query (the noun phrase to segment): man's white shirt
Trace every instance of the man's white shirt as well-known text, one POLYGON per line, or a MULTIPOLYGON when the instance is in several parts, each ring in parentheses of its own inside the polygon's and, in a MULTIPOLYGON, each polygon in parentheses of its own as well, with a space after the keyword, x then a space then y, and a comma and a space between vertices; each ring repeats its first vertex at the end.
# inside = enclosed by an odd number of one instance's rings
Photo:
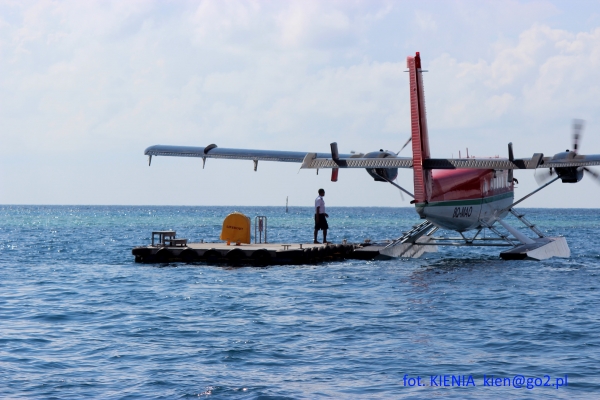
POLYGON ((318 196, 315 200, 315 213, 319 213, 322 214, 326 213, 325 208, 325 203, 322 196, 318 196), (319 208, 320 206, 320 210, 319 208))

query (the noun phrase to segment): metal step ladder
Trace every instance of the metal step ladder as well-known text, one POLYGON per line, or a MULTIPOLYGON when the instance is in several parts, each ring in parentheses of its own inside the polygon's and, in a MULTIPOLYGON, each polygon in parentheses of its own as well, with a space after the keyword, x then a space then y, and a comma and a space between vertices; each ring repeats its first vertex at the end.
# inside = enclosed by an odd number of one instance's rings
POLYGON ((437 229, 431 221, 426 220, 426 221, 420 224, 415 226, 410 230, 406 232, 400 237, 394 240, 383 248, 386 249, 401 244, 409 242, 413 243, 427 232, 432 228, 435 228, 429 233, 431 234, 437 229))
POLYGON ((518 212, 513 208, 512 207, 509 211, 526 226, 534 232, 538 237, 542 238, 546 237, 535 225, 531 223, 526 219, 525 218, 525 214, 522 214, 518 212))

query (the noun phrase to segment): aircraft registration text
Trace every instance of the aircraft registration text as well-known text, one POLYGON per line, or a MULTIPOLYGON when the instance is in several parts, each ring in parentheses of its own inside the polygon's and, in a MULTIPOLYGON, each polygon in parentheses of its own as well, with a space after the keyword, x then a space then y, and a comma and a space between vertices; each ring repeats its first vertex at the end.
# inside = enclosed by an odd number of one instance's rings
POLYGON ((453 218, 455 218, 470 217, 472 213, 473 209, 473 207, 455 207, 454 209, 453 218))

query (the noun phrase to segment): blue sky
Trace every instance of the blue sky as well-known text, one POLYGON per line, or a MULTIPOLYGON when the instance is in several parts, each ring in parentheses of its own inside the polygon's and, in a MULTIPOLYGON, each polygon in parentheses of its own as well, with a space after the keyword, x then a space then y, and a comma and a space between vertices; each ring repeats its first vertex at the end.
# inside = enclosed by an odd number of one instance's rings
MULTIPOLYGON (((600 153, 600 1, 494 1, 304 1, 281 2, 254 1, 112 1, 0 1, 0 190, 1 204, 163 204, 186 205, 283 205, 288 195, 291 205, 311 205, 319 187, 326 188, 328 205, 355 206, 410 206, 391 185, 375 182, 363 170, 340 171, 340 182, 330 183, 328 172, 299 171, 296 164, 260 163, 256 173, 248 161, 208 160, 204 171, 200 160, 158 157, 149 169, 143 150, 153 144, 189 145, 310 151, 328 151, 330 141, 337 141, 341 152, 387 149, 397 151, 408 137, 410 125, 405 57, 420 50, 426 70, 425 85, 432 155, 451 158, 468 147, 470 154, 481 156, 506 155, 506 144, 512 140, 517 156, 529 156, 535 152, 551 155, 570 147, 570 125, 573 117, 587 120, 581 148, 582 153, 600 153)), ((600 186, 586 178, 576 185, 555 184, 522 205, 529 207, 596 207, 600 186)), ((517 172, 517 198, 537 187, 531 171, 517 172)), ((401 171, 397 182, 412 190, 412 173, 401 171)))

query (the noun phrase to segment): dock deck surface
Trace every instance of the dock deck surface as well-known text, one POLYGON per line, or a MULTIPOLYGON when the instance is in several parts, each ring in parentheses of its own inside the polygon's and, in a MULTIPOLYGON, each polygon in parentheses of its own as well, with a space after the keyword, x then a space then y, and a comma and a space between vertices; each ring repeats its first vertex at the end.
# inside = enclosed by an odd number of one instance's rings
POLYGON ((207 242, 209 243, 189 243, 186 245, 190 248, 200 250, 207 250, 215 248, 223 250, 230 250, 236 248, 247 251, 262 249, 269 251, 302 250, 327 246, 323 244, 305 243, 256 243, 235 245, 233 242, 229 247, 226 243, 220 242, 213 243, 207 242))

